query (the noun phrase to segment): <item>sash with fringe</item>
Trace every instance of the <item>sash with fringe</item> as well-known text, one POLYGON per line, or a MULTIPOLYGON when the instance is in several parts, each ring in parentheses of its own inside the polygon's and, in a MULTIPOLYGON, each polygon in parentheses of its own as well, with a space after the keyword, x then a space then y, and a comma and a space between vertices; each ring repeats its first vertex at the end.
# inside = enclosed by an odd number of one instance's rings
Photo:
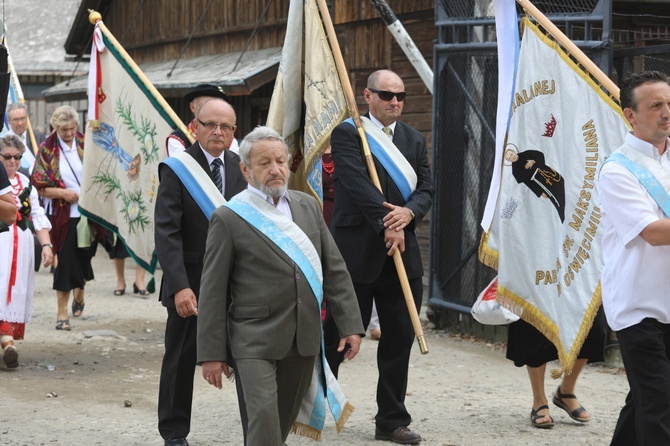
POLYGON ((659 206, 666 216, 670 217, 670 196, 668 192, 670 189, 670 173, 664 169, 653 159, 628 146, 623 146, 616 151, 609 157, 605 163, 610 162, 615 162, 623 166, 633 174, 659 206))
MULTIPOLYGON (((307 280, 320 307, 323 299, 323 274, 320 258, 313 244, 300 227, 269 203, 253 192, 246 189, 224 204, 253 227, 265 235, 298 266, 307 280)), ((292 428, 291 432, 320 441, 326 417, 326 400, 336 424, 337 433, 341 431, 353 409, 346 398, 330 369, 326 360, 323 336, 321 336, 321 351, 320 360, 315 361, 311 383, 302 401, 300 412, 292 428)), ((320 313, 313 316, 320 318, 320 313)))
MULTIPOLYGON (((416 173, 408 161, 387 135, 367 117, 363 116, 361 118, 371 152, 374 157, 380 162, 400 191, 405 201, 408 201, 410 196, 416 188, 417 180, 416 173)), ((353 126, 355 126, 353 119, 349 118, 344 121, 353 126)))
POLYGON ((192 156, 185 152, 180 152, 168 158, 161 162, 172 169, 203 212, 209 221, 214 210, 225 203, 226 201, 209 176, 202 167, 192 156))

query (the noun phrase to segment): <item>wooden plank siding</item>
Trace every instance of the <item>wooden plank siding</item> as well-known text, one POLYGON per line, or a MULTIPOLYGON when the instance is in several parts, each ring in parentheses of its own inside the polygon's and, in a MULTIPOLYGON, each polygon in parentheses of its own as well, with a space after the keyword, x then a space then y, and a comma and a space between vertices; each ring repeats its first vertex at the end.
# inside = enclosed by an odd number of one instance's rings
MULTIPOLYGON (((115 36, 138 64, 178 58, 183 50, 182 60, 198 56, 242 51, 266 5, 268 0, 215 0, 205 15, 201 14, 209 0, 147 0, 138 12, 138 0, 116 0, 109 7, 103 19, 115 36), (188 46, 184 46, 202 15, 203 20, 188 46)), ((381 19, 377 10, 368 0, 328 0, 338 39, 361 113, 368 110, 362 94, 369 74, 377 69, 390 68, 403 78, 408 95, 404 108, 402 120, 425 134, 428 143, 429 159, 432 163, 431 137, 432 133, 432 96, 381 19)), ((434 41, 439 37, 434 23, 435 9, 434 0, 386 0, 412 38, 428 63, 432 67, 434 41)), ((237 111, 239 128, 236 136, 241 138, 256 125, 264 123, 273 86, 271 82, 246 96, 232 97, 233 105, 237 111)), ((250 50, 283 46, 284 37, 290 0, 274 0, 249 46, 250 50)), ((429 220, 429 215, 417 229, 424 259, 424 265, 428 265, 429 220)), ((190 118, 189 106, 180 99, 170 97, 169 102, 187 123, 190 118)))
MULTIPOLYGON (((221 0, 212 2, 210 9, 203 15, 208 0, 147 0, 141 10, 137 11, 137 0, 119 0, 114 3, 104 18, 106 24, 128 52, 138 64, 177 58, 183 50, 182 58, 190 58, 203 55, 237 52, 243 49, 266 5, 266 0, 221 0), (203 19, 188 46, 184 47, 202 15, 203 19)), ((273 0, 259 29, 249 45, 250 50, 282 46, 285 32, 288 7, 288 0, 273 0)))

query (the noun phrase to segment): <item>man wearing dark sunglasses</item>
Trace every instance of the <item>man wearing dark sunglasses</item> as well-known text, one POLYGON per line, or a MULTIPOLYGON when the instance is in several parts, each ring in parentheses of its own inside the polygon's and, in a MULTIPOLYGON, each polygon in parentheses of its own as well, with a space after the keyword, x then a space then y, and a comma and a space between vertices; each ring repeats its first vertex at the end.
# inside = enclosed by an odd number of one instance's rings
MULTIPOLYGON (((346 263, 354 283, 363 322, 367 326, 370 320, 373 298, 376 303, 382 331, 377 353, 379 374, 375 438, 402 444, 418 444, 422 437, 408 428, 412 419, 405 406, 410 351, 414 342, 414 332, 392 256, 397 250, 401 252, 416 306, 421 309, 423 272, 418 242, 415 233, 416 226, 427 213, 431 205, 434 192, 427 156, 426 141, 422 133, 399 121, 406 96, 403 80, 391 70, 379 70, 370 75, 364 95, 370 111, 362 118, 382 188, 381 193, 368 176, 359 137, 353 124, 347 120, 336 127, 331 134, 332 155, 336 166, 334 179, 335 199, 332 220, 330 229, 346 263)), ((324 327, 327 359, 335 375, 342 360, 342 353, 337 351, 339 336, 331 316, 327 315, 324 327)))

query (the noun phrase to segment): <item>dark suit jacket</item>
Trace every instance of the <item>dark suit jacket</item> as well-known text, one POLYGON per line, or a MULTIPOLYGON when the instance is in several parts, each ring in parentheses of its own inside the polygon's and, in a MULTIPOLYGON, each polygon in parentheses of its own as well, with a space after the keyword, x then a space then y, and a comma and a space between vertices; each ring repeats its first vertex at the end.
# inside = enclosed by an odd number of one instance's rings
POLYGON ((405 251, 402 256, 408 279, 422 277, 423 271, 418 243, 415 232, 416 225, 427 213, 431 205, 434 191, 428 160, 425 137, 420 132, 397 120, 393 138, 393 142, 413 167, 418 179, 416 189, 406 203, 395 184, 379 162, 375 158, 375 164, 382 188, 381 194, 369 177, 360 141, 354 126, 343 122, 334 129, 331 135, 332 155, 335 161, 335 171, 334 176, 335 196, 332 220, 330 229, 346 263, 354 283, 371 283, 378 277, 387 258, 387 250, 385 246, 383 219, 390 211, 383 206, 383 201, 410 208, 416 216, 405 229, 405 251))
MULTIPOLYGON (((163 271, 159 298, 164 306, 174 308, 174 293, 185 288, 191 288, 197 297, 199 292, 207 232, 209 222, 177 176, 168 166, 161 164, 159 168, 160 183, 155 208, 155 241, 158 260, 163 271)), ((232 152, 225 150, 225 196, 227 200, 246 188, 247 184, 239 166, 240 158, 232 152)), ((211 171, 200 145, 197 142, 186 150, 208 173, 211 171)))
MULTIPOLYGON (((258 231, 227 207, 222 206, 213 213, 209 230, 199 305, 198 336, 198 363, 209 361, 227 361, 228 346, 235 359, 283 359, 295 341, 301 356, 316 356, 320 351, 321 330, 320 309, 310 286, 297 265, 262 233, 258 231), (230 290, 231 304, 229 308, 226 290, 230 290)), ((323 290, 342 337, 364 332, 355 292, 345 264, 323 219, 320 207, 315 199, 301 192, 290 191, 290 207, 293 220, 309 237, 320 257, 323 271, 323 290)))

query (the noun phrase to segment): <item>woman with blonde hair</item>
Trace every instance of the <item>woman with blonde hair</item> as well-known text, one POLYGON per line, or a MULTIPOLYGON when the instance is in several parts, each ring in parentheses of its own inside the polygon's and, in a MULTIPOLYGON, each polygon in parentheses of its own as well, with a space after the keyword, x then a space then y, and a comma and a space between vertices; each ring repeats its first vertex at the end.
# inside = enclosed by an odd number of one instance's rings
POLYGON ((95 245, 90 248, 79 248, 77 241, 77 227, 81 217, 78 206, 82 175, 84 147, 84 135, 78 131, 79 119, 77 111, 68 104, 54 110, 51 120, 51 124, 54 130, 40 146, 31 178, 45 202, 45 207, 52 223, 51 237, 56 257, 54 273, 53 286, 57 293, 58 308, 56 329, 70 331, 71 327, 68 315, 68 304, 71 291, 73 295, 71 308, 73 317, 80 317, 84 309, 84 289, 86 282, 94 278, 91 261, 95 245))

